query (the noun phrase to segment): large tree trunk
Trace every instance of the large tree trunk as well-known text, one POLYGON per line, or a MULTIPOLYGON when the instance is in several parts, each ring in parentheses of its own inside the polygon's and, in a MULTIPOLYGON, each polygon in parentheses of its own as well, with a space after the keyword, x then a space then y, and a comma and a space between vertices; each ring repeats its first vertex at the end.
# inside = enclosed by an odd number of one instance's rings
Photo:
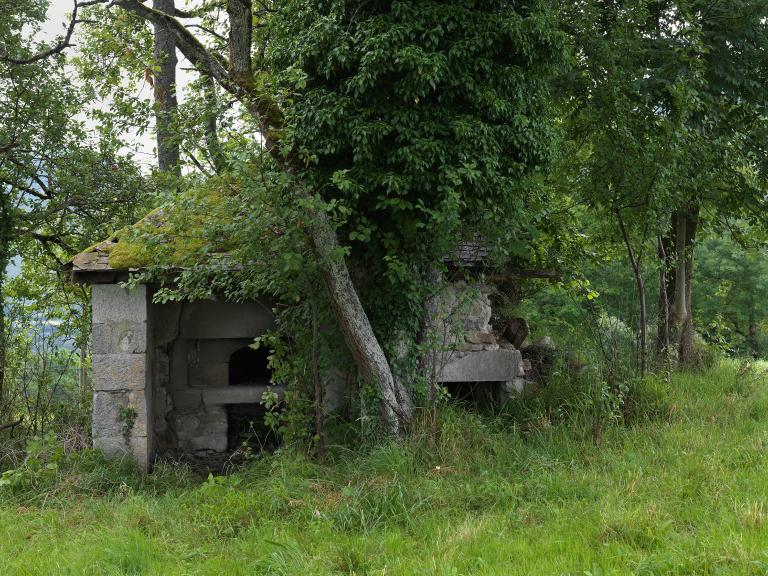
POLYGON ((252 29, 253 25, 252 4, 250 0, 227 0, 227 11, 230 25, 230 29, 228 41, 230 72, 233 76, 235 81, 241 84, 248 84, 252 77, 252 60, 251 56, 252 42, 252 29))
POLYGON ((662 359, 667 358, 670 350, 676 349, 679 365, 689 364, 693 358, 694 329, 691 304, 692 287, 693 250, 698 221, 698 207, 678 209, 672 216, 670 229, 659 240, 659 255, 661 260, 659 310, 658 347, 662 359))
MULTIPOLYGON (((180 169, 180 146, 175 125, 178 106, 176 94, 176 70, 177 62, 175 37, 164 25, 154 24, 154 58, 159 67, 154 76, 154 89, 157 142, 157 156, 159 169, 164 172, 178 173, 180 169)), ((174 0, 153 0, 153 8, 171 15, 175 13, 174 0)))

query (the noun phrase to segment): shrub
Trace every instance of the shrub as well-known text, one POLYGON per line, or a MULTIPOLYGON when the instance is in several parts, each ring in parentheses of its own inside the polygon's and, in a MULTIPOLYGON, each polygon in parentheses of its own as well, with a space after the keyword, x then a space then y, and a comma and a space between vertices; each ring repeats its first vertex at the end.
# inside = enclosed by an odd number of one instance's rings
POLYGON ((606 368, 599 360, 587 366, 574 366, 567 354, 559 353, 547 381, 512 399, 506 403, 503 411, 504 417, 527 433, 558 424, 569 424, 592 434, 595 438, 599 437, 606 426, 613 424, 632 425, 636 422, 654 420, 667 417, 671 411, 668 395, 668 384, 660 377, 653 375, 641 378, 625 373, 617 377, 614 366, 606 368))
POLYGON ((180 464, 158 462, 152 475, 143 474, 132 458, 106 459, 103 453, 94 449, 66 450, 66 442, 52 433, 41 437, 33 437, 27 442, 26 457, 17 467, 7 470, 0 475, 0 502, 4 499, 27 503, 48 502, 54 503, 77 495, 125 495, 138 490, 157 492, 171 489, 188 487, 194 484, 194 478, 188 467, 180 464))
POLYGON ((720 348, 716 345, 708 342, 696 333, 694 338, 690 366, 693 370, 702 371, 713 368, 722 359, 723 354, 720 348))

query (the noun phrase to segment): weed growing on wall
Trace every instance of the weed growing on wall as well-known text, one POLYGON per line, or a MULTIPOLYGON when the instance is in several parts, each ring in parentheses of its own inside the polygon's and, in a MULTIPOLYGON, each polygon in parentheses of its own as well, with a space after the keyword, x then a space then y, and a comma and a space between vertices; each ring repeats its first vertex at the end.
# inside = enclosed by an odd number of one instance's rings
POLYGON ((126 446, 129 445, 132 433, 138 414, 135 408, 131 406, 123 406, 118 411, 117 419, 121 426, 121 432, 126 446))

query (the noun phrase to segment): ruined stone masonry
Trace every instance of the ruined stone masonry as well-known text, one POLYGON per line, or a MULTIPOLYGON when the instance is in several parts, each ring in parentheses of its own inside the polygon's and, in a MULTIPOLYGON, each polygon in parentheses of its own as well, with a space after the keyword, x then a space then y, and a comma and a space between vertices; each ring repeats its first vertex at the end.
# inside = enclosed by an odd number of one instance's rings
POLYGON ((486 285, 473 285, 460 281, 446 284, 438 299, 437 309, 431 321, 431 328, 437 336, 439 350, 435 360, 438 366, 438 381, 443 384, 456 383, 483 383, 495 388, 492 392, 496 400, 501 402, 511 395, 522 392, 524 384, 523 362, 520 351, 497 335, 490 323, 492 312, 490 298, 493 288, 486 285))

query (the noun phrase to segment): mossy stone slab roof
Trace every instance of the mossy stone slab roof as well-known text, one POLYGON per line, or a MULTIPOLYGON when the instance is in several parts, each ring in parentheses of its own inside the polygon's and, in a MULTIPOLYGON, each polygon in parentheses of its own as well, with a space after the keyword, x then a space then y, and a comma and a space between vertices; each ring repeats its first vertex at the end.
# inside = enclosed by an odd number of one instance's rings
POLYGON ((165 265, 171 267, 183 267, 200 260, 201 254, 221 256, 227 254, 234 244, 233 240, 221 226, 231 221, 233 204, 230 200, 237 195, 237 186, 231 179, 216 177, 183 193, 178 199, 154 210, 134 225, 124 228, 106 239, 75 255, 66 267, 74 273, 117 271, 134 271, 154 265, 165 265))

